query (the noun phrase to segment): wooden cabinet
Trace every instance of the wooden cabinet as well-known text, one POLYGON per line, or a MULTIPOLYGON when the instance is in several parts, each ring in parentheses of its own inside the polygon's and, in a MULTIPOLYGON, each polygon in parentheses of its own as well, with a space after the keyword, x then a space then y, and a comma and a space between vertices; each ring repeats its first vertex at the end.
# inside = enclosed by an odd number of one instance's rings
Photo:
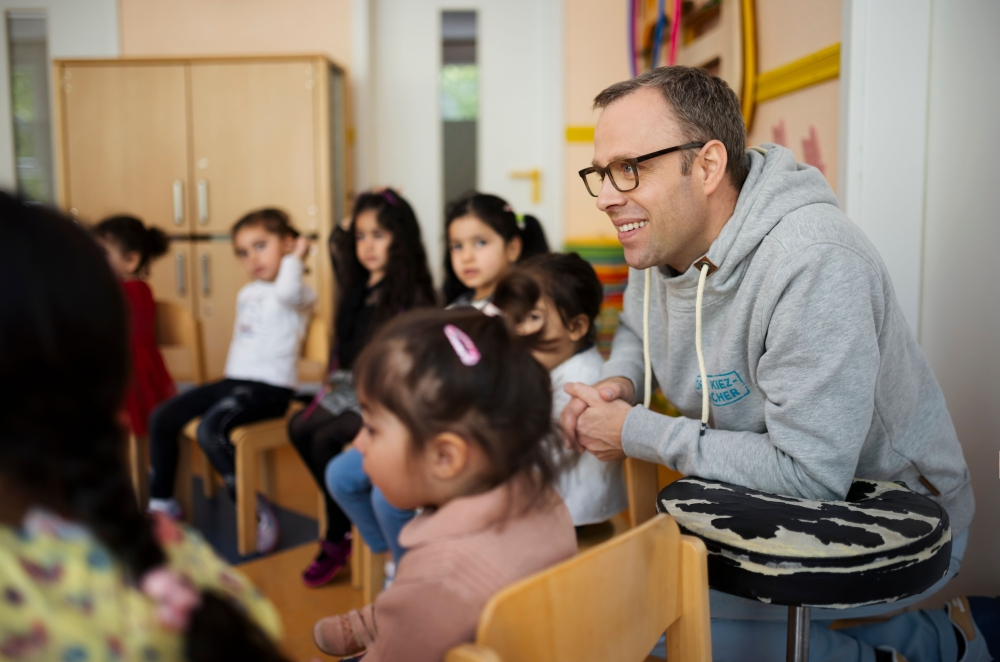
POLYGON ((113 213, 130 213, 172 235, 170 253, 153 263, 149 281, 156 298, 184 305, 201 321, 206 349, 206 371, 209 379, 221 378, 234 325, 236 293, 249 279, 235 257, 229 233, 233 224, 249 210, 273 206, 287 211, 298 230, 317 239, 306 265, 306 280, 318 293, 317 311, 332 329, 332 271, 325 248, 335 217, 346 205, 346 136, 342 70, 320 56, 133 60, 56 60, 57 154, 61 205, 87 224, 113 213))
POLYGON ((191 66, 192 140, 198 201, 197 231, 224 235, 248 209, 275 205, 277 200, 303 230, 318 214, 315 157, 316 142, 314 94, 316 90, 314 63, 284 62, 197 64, 191 66))
POLYGON ((131 213, 169 233, 188 233, 185 205, 189 169, 186 79, 186 66, 179 64, 121 64, 117 66, 63 66, 57 74, 59 99, 61 103, 62 153, 65 157, 59 166, 61 199, 68 210, 84 219, 99 219, 115 213, 131 213))

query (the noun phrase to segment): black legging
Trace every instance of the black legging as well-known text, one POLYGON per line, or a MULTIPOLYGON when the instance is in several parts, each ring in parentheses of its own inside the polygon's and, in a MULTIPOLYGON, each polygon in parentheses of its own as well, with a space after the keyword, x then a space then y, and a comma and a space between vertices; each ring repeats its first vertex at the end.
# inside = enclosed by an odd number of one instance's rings
POLYGON ((325 472, 327 464, 351 442, 360 430, 362 421, 359 415, 351 411, 335 416, 321 407, 316 407, 304 421, 302 411, 291 419, 288 429, 289 438, 313 476, 324 496, 327 516, 327 526, 326 539, 333 542, 341 540, 350 530, 352 524, 345 514, 327 492, 325 484, 325 472))

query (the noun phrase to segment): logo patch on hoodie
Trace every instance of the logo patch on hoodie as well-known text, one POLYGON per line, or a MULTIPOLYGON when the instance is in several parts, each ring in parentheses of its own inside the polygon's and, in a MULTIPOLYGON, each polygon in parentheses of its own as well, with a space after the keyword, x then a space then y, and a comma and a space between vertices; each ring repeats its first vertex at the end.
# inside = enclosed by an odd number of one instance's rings
MULTIPOLYGON (((718 375, 707 375, 709 386, 709 398, 712 405, 717 406, 726 406, 742 399, 751 392, 736 370, 718 375)), ((701 394, 702 388, 701 375, 695 377, 695 390, 701 394)))

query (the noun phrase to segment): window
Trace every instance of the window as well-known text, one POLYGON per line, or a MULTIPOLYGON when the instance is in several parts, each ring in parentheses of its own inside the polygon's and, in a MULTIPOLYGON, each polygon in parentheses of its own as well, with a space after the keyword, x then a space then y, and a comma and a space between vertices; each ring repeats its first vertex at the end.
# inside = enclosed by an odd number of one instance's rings
POLYGON ((8 12, 7 17, 7 30, 9 47, 10 85, 17 184, 20 194, 30 201, 49 203, 54 202, 54 185, 49 90, 49 68, 47 48, 47 23, 45 14, 40 12, 8 12))
POLYGON ((465 11, 444 11, 442 15, 442 65, 440 75, 440 109, 442 124, 443 148, 443 176, 445 201, 450 201, 477 187, 478 70, 476 60, 477 17, 475 12, 465 11))

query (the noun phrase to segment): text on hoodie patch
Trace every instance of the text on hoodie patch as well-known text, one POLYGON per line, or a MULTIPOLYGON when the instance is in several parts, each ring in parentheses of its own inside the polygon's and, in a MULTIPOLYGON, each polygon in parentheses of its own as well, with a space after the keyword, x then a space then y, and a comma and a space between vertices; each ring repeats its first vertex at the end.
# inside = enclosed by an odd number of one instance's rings
MULTIPOLYGON (((736 370, 718 375, 707 375, 710 389, 709 398, 713 406, 724 406, 740 400, 751 392, 736 370)), ((701 375, 695 377, 695 390, 700 393, 702 389, 701 375)))

